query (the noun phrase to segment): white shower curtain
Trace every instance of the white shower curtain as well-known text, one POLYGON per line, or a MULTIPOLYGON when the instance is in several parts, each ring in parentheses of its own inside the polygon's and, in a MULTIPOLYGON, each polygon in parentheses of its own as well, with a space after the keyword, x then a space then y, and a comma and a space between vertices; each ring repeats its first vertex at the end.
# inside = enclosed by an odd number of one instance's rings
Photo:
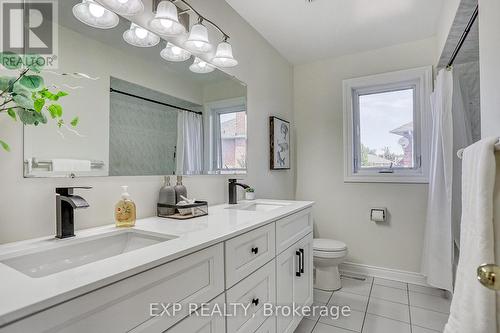
POLYGON ((193 174, 200 174, 203 170, 203 116, 190 112, 180 112, 178 116, 178 129, 177 152, 177 173, 186 175, 193 174))
POLYGON ((453 280, 454 242, 458 243, 459 237, 456 231, 460 229, 461 207, 461 183, 462 165, 456 154, 457 151, 472 144, 471 125, 470 115, 466 112, 463 90, 468 88, 461 86, 461 70, 458 68, 452 72, 444 69, 439 72, 436 81, 435 90, 431 97, 433 123, 431 145, 429 191, 427 219, 425 234, 422 264, 422 271, 430 285, 453 292, 453 280))
POLYGON ((435 287, 452 291, 453 282, 452 249, 452 190, 453 168, 453 120, 452 116, 453 84, 453 77, 451 71, 441 70, 438 74, 435 85, 435 90, 431 97, 432 115, 433 121, 431 143, 429 192, 427 219, 425 233, 422 263, 422 273, 426 276, 428 284, 435 287))

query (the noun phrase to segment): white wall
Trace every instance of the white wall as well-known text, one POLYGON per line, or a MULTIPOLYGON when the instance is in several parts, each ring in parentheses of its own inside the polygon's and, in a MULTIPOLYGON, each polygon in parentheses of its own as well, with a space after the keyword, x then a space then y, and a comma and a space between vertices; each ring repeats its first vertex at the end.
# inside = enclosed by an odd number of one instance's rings
MULTIPOLYGON (((0 243, 53 234, 55 230, 55 208, 54 187, 64 185, 93 185, 93 189, 82 194, 89 202, 91 207, 76 213, 76 228, 82 228, 113 223, 113 206, 119 198, 120 185, 129 184, 129 191, 137 204, 139 218, 155 215, 158 191, 161 185, 161 177, 120 177, 72 179, 24 179, 22 173, 22 128, 19 123, 15 124, 4 115, 0 115, 0 136, 11 144, 12 152, 8 153, 0 152, 0 243)), ((259 197, 292 199, 294 195, 294 171, 276 172, 269 171, 268 160, 268 115, 276 115, 292 121, 292 70, 290 64, 286 61, 252 28, 222 0, 192 0, 192 4, 208 17, 221 24, 231 35, 232 45, 241 65, 229 72, 248 84, 249 160, 247 182, 255 187, 259 197)), ((185 182, 191 194, 200 199, 207 199, 212 204, 225 202, 227 195, 227 177, 219 176, 196 176, 187 178, 185 182)))
POLYGON ((481 111, 482 137, 495 136, 500 136, 500 95, 499 91, 500 81, 500 36, 500 1, 496 0, 479 0, 479 31, 480 57, 481 101, 481 111))
POLYGON ((343 131, 342 80, 352 78, 435 64, 436 44, 435 38, 425 40, 303 65, 294 68, 294 99, 297 151, 297 199, 315 200, 314 214, 315 224, 315 236, 343 240, 349 247, 348 261, 370 265, 416 272, 420 271, 420 261, 423 239, 427 200, 427 185, 419 184, 383 184, 343 183, 343 131), (390 215, 389 223, 377 225, 369 220, 369 211, 370 207, 387 207, 390 215))

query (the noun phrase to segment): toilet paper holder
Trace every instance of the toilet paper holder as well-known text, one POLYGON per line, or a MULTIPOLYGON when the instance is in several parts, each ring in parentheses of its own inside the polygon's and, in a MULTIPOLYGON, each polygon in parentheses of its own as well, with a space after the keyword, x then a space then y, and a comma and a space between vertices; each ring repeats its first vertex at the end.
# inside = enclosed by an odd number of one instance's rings
POLYGON ((376 222, 385 222, 387 219, 387 208, 371 208, 370 213, 370 217, 371 221, 376 222))

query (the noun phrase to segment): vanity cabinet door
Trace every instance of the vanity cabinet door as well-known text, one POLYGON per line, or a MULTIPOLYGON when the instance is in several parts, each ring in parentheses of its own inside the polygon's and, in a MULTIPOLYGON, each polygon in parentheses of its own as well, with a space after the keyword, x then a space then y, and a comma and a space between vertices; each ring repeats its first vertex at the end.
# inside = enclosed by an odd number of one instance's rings
POLYGON ((231 310, 231 315, 227 317, 227 333, 255 333, 266 319, 264 312, 264 304, 276 304, 276 262, 273 260, 234 286, 226 292, 227 298, 227 303, 231 306, 236 304, 235 313, 231 310), (246 313, 241 305, 247 307, 246 313))
POLYGON ((231 239, 225 242, 226 266, 226 284, 228 289, 247 276, 274 258, 276 254, 275 243, 275 226, 273 222, 263 227, 251 231, 231 239))
MULTIPOLYGON (((311 232, 307 235, 282 253, 277 258, 277 304, 284 306, 308 306, 312 304, 313 296, 313 259, 312 255, 313 237, 311 232)), ((278 315, 277 320, 277 333, 293 333, 303 317, 286 316, 278 315)))
POLYGON ((172 333, 224 333, 226 330, 226 320, 224 316, 217 313, 218 308, 219 309, 223 310, 225 301, 225 294, 222 294, 208 304, 203 305, 204 309, 203 310, 199 309, 168 330, 165 332, 172 333))
POLYGON ((221 243, 138 274, 58 305, 17 322, 0 330, 1 333, 22 332, 53 332, 76 333, 101 332, 111 333, 116 332, 163 332, 188 315, 188 307, 184 306, 175 316, 164 315, 151 317, 150 313, 151 303, 162 303, 166 306, 177 302, 182 304, 206 302, 212 299, 224 291, 224 276, 223 247, 221 243))

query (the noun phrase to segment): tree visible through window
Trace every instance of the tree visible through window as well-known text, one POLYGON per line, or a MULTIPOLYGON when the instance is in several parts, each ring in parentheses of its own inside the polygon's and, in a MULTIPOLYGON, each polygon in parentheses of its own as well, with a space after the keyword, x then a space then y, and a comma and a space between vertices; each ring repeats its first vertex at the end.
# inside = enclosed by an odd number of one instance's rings
POLYGON ((246 112, 233 112, 229 113, 224 113, 219 116, 221 136, 221 169, 246 169, 247 135, 246 131, 247 127, 246 123, 247 121, 246 112))
POLYGON ((414 115, 414 89, 405 89, 393 91, 359 95, 359 138, 361 161, 360 168, 415 168, 414 141, 414 127, 413 123, 414 115))

